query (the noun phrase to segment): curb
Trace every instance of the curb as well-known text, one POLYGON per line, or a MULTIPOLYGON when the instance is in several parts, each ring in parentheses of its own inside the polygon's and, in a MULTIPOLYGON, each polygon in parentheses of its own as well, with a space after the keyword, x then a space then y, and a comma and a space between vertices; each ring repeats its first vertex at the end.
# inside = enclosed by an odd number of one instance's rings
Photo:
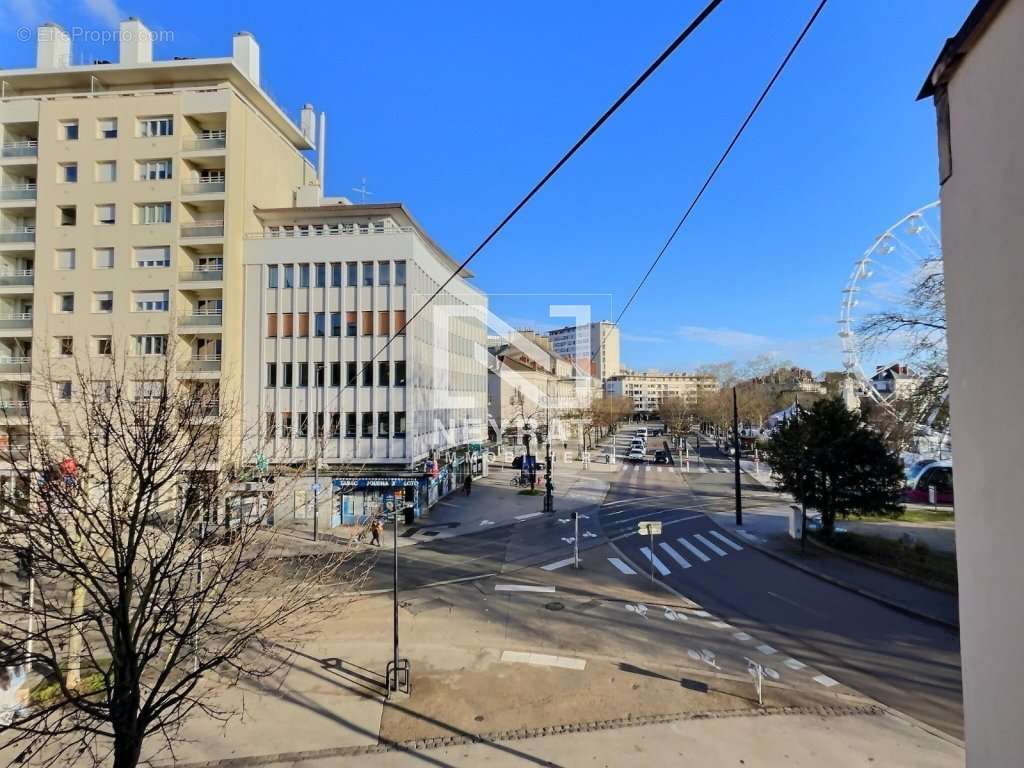
POLYGON ((881 716, 889 713, 885 707, 874 705, 819 705, 807 706, 763 707, 754 709, 684 712, 552 725, 541 727, 512 729, 479 734, 462 733, 409 741, 385 741, 372 745, 339 747, 297 752, 287 752, 249 757, 235 757, 218 760, 186 763, 156 763, 157 768, 238 768, 244 766, 263 766, 278 763, 397 752, 408 753, 454 746, 508 742, 558 735, 595 732, 641 726, 700 720, 797 715, 808 715, 824 717, 863 716, 881 716))
MULTIPOLYGON (((853 593, 876 602, 906 615, 932 623, 959 634, 960 629, 959 625, 933 615, 919 611, 897 602, 893 601, 874 592, 851 584, 845 581, 823 573, 790 558, 742 537, 745 545, 763 554, 798 570, 853 593)), ((728 534, 732 532, 709 515, 709 520, 728 534)))

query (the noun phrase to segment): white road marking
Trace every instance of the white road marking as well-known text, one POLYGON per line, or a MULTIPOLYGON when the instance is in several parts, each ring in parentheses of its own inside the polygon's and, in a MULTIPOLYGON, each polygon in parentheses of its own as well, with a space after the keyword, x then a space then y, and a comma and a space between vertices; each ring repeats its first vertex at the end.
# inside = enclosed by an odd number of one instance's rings
POLYGON ((548 666, 575 670, 580 671, 585 670, 586 660, 572 657, 563 657, 543 654, 513 651, 503 651, 500 661, 508 663, 523 663, 540 666, 548 666))
POLYGON ((588 531, 584 531, 582 535, 585 538, 597 538, 598 534, 588 531))
POLYGON ((499 584, 494 587, 495 592, 505 591, 508 592, 530 592, 553 593, 556 591, 556 587, 547 585, 508 584, 507 584, 499 584))
POLYGON ((572 544, 576 541, 576 537, 562 537, 561 539, 564 543, 568 544, 572 544))
POLYGON ((662 470, 662 468, 657 466, 656 471, 660 473, 662 470))
POLYGON ((786 666, 794 670, 799 670, 803 669, 807 666, 801 662, 793 658, 789 658, 784 661, 784 663, 786 666))
POLYGON ((609 557, 608 559, 610 563, 622 573, 626 575, 635 575, 636 572, 620 559, 615 557, 609 557))
POLYGON ((742 546, 734 542, 730 539, 719 532, 718 531, 712 530, 710 534, 726 544, 728 546, 737 551, 742 551, 742 546))
POLYGON ((574 558, 568 558, 546 565, 542 566, 542 570, 548 571, 552 571, 566 566, 574 562, 574 558))
POLYGON ((700 550, 684 538, 680 537, 677 541, 703 562, 707 562, 711 559, 700 550))
POLYGON ((711 614, 706 611, 702 610, 698 610, 693 612, 693 616, 694 615, 701 618, 710 618, 711 614))
POLYGON ((484 519, 479 522, 480 527, 481 526, 487 526, 496 524, 494 522, 487 519, 484 519))
POLYGON ((718 556, 726 556, 727 552, 719 547, 708 539, 700 534, 694 534, 694 538, 699 541, 718 556))
POLYGON ((835 680, 827 676, 822 674, 814 677, 813 680, 818 683, 826 687, 832 687, 838 685, 838 681, 835 680))
POLYGON ((773 655, 777 653, 777 649, 767 644, 763 644, 756 647, 759 652, 765 655, 773 655))
POLYGON ((746 633, 741 631, 742 632, 737 632, 733 634, 734 638, 741 641, 747 641, 752 639, 750 635, 746 633))
POLYGON ((711 622, 711 626, 721 629, 728 629, 732 627, 727 622, 719 621, 714 621, 716 622, 711 622))
POLYGON ((642 546, 641 551, 644 555, 653 565, 660 575, 664 576, 670 574, 670 571, 650 549, 642 546))
POLYGON ((688 561, 686 560, 666 543, 660 543, 659 545, 662 550, 671 558, 683 568, 686 569, 691 567, 688 561))
POLYGON ((536 517, 540 516, 544 513, 538 512, 529 513, 517 516, 514 518, 518 521, 522 521, 536 517))
POLYGON ((640 616, 646 618, 646 616, 648 609, 646 605, 639 603, 635 605, 631 604, 627 604, 625 607, 627 611, 636 613, 640 616))

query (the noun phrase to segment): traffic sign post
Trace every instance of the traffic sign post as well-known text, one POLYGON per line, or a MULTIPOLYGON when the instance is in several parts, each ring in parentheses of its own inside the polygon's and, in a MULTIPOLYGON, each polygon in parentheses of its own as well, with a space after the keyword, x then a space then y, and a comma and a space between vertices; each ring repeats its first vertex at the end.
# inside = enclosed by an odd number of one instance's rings
POLYGON ((638 523, 638 534, 649 536, 650 546, 650 578, 654 582, 654 535, 662 535, 662 525, 661 521, 642 521, 638 523))

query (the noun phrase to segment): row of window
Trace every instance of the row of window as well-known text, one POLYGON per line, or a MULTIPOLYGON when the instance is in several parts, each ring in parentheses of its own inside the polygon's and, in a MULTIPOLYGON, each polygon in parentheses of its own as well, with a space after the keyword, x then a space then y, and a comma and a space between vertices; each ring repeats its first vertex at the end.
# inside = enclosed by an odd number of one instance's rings
MULTIPOLYGON (((141 181, 169 180, 173 178, 173 164, 171 158, 135 160, 135 179, 141 181)), ((93 178, 96 183, 116 182, 118 177, 117 161, 113 160, 95 161, 93 178)), ((57 183, 72 184, 79 182, 79 162, 72 161, 58 164, 57 183)), ((225 174, 223 169, 199 169, 191 180, 196 183, 225 183, 225 174)))
MULTIPOLYGON (((328 265, 330 272, 330 287, 342 287, 342 262, 335 262, 329 265, 320 262, 312 266, 308 264, 276 266, 272 265, 268 267, 268 288, 307 288, 311 287, 321 288, 326 287, 328 265)), ((362 286, 371 286, 375 284, 375 263, 376 263, 376 284, 382 286, 391 286, 391 261, 362 262, 362 286)), ((358 262, 346 262, 344 265, 346 273, 345 285, 352 286, 358 285, 358 262)), ((395 261, 394 266, 394 285, 403 287, 406 283, 406 261, 395 261)))
MULTIPOLYGON (((169 290, 152 290, 150 291, 132 291, 131 296, 131 311, 143 313, 168 312, 170 305, 169 290)), ((112 313, 114 304, 113 291, 93 291, 91 311, 95 313, 112 313)), ((53 311, 59 314, 68 314, 75 312, 75 294, 71 292, 58 292, 54 294, 53 311)), ((221 298, 197 299, 193 312, 198 315, 217 315, 222 313, 223 303, 221 298)))
MULTIPOLYGON (((311 369, 315 387, 342 387, 342 362, 326 362, 266 363, 266 388, 289 388, 293 387, 304 388, 310 386, 311 369)), ((377 386, 386 387, 390 386, 399 387, 406 387, 406 361, 377 361, 377 386), (392 378, 392 364, 394 374, 392 378)), ((351 387, 355 386, 360 366, 354 361, 347 361, 345 365, 344 386, 351 387)), ((374 366, 370 364, 362 364, 361 385, 365 387, 374 387, 374 366)))
MULTIPOLYGON (((170 202, 159 202, 155 203, 134 204, 133 224, 157 224, 172 223, 172 207, 170 202)), ((117 215, 116 204, 112 203, 95 204, 93 215, 93 223, 97 225, 113 225, 117 223, 117 215)), ((63 205, 57 207, 56 222, 58 226, 77 226, 78 220, 77 205, 63 205)))
MULTIPOLYGON (((134 248, 134 266, 138 268, 165 268, 171 266, 170 246, 147 246, 134 248)), ((77 249, 57 249, 54 254, 54 269, 61 271, 75 270, 78 266, 77 249)), ((115 265, 115 249, 111 247, 98 247, 93 249, 92 268, 97 269, 113 269, 115 265)), ((197 256, 194 260, 195 271, 203 272, 221 272, 223 268, 223 256, 197 256)))
MULTIPOLYGON (((342 314, 344 314, 344 336, 355 337, 359 328, 357 315, 361 313, 361 336, 374 336, 374 312, 367 310, 360 313, 354 311, 338 312, 313 312, 313 337, 324 337, 328 335, 328 321, 330 337, 342 337, 342 314)), ((267 313, 267 338, 305 338, 310 336, 310 312, 305 312, 280 314, 267 313)), ((405 310, 379 310, 377 314, 377 335, 390 337, 392 327, 398 335, 405 335, 406 315, 405 310), (392 314, 395 320, 392 326, 392 314)))
MULTIPOLYGON (((277 414, 266 414, 265 435, 268 440, 279 436, 284 439, 295 437, 303 438, 309 435, 332 438, 342 437, 342 413, 330 413, 328 423, 323 412, 317 413, 315 417, 315 427, 311 422, 310 414, 302 412, 295 415, 294 420, 292 412, 281 412, 279 419, 277 414)), ((361 413, 359 436, 369 438, 375 437, 384 438, 391 437, 403 439, 406 435, 406 412, 400 411, 393 414, 386 412, 377 412, 375 421, 373 412, 361 413)), ((344 437, 356 438, 357 413, 345 413, 344 437)))
MULTIPOLYGON (((149 116, 136 119, 136 129, 135 136, 140 137, 152 137, 173 135, 173 116, 149 116)), ((100 139, 118 139, 118 119, 114 117, 97 118, 95 125, 95 138, 100 139)), ((80 137, 80 124, 78 119, 61 120, 59 131, 59 139, 66 141, 77 141, 80 137)))

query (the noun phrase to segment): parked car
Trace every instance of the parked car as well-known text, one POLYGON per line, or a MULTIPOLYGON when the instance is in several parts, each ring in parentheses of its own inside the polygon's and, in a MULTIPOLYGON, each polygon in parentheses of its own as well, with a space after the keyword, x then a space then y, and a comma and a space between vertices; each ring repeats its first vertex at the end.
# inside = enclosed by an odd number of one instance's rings
POLYGON ((924 467, 915 478, 909 481, 904 491, 904 497, 907 502, 925 504, 930 503, 929 494, 929 486, 936 486, 936 504, 953 505, 954 501, 952 461, 937 461, 924 467))
POLYGON ((641 461, 641 462, 645 460, 645 454, 643 450, 637 449, 631 449, 627 457, 628 460, 633 461, 641 461))
MULTIPOLYGON (((822 522, 820 513, 807 516, 807 531, 818 531, 822 530, 822 522)), ((847 529, 836 522, 833 528, 833 532, 837 534, 843 534, 847 532, 847 529)))
POLYGON ((669 463, 669 455, 667 451, 660 449, 655 452, 654 458, 654 462, 657 464, 669 463))
POLYGON ((915 481, 920 474, 927 467, 937 463, 939 460, 932 458, 922 459, 915 462, 905 469, 905 473, 908 485, 915 481))

